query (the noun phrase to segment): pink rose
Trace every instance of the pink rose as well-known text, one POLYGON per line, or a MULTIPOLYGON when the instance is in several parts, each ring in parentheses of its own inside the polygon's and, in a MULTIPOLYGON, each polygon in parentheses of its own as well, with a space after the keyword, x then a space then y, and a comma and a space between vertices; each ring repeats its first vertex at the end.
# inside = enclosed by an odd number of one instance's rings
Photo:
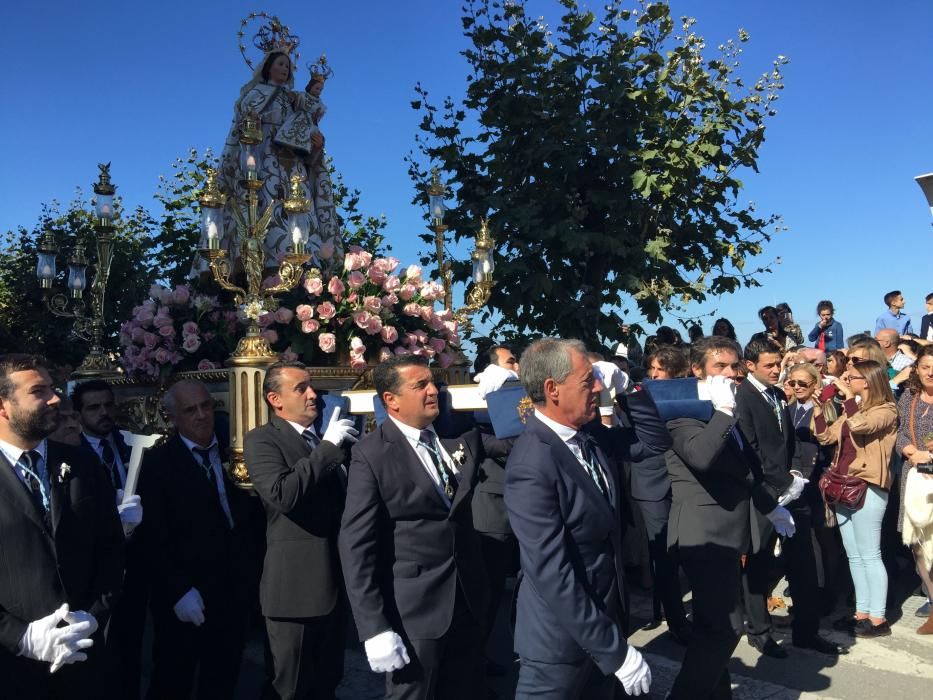
POLYGON ((398 291, 398 296, 404 301, 410 301, 414 296, 417 290, 414 285, 406 283, 406 284, 401 285, 398 291))
POLYGON ((364 354, 351 353, 350 360, 350 364, 351 368, 356 369, 362 369, 366 367, 366 362, 364 354))
POLYGON ((359 328, 364 329, 366 328, 368 324, 371 317, 370 313, 366 311, 356 311, 352 313, 352 317, 354 322, 359 328))
POLYGON ((285 325, 291 322, 294 316, 294 312, 286 307, 279 307, 274 313, 274 318, 276 322, 285 325))
POLYGON ((314 310, 312 306, 304 304, 296 306, 296 314, 299 321, 304 322, 309 320, 313 318, 314 310))
POLYGON ((161 364, 165 364, 169 362, 171 358, 171 353, 165 348, 160 348, 156 350, 154 358, 157 363, 161 364))
POLYGON ((428 339, 427 333, 421 330, 416 330, 412 332, 416 336, 418 344, 424 345, 427 343, 428 339))
POLYGON ((378 360, 380 363, 385 361, 393 355, 392 351, 390 347, 383 346, 379 352, 378 360))
POLYGON ((199 361, 197 368, 200 371, 205 371, 209 370, 216 369, 216 364, 207 359, 203 359, 199 361))
POLYGON ((429 341, 430 346, 438 353, 440 353, 444 350, 446 346, 446 342, 442 339, 438 338, 431 338, 429 341))
POLYGON ((381 319, 377 316, 372 316, 369 321, 367 325, 366 330, 367 334, 371 335, 375 335, 380 333, 382 328, 382 323, 381 319))
POLYGON ((281 354, 283 360, 288 362, 292 362, 298 360, 298 355, 292 349, 289 345, 281 354))
POLYGON ((167 326, 163 326, 158 329, 159 335, 166 338, 171 338, 175 336, 175 330, 173 326, 169 325, 167 326))
POLYGON ((315 332, 319 330, 320 324, 317 320, 313 319, 309 319, 309 320, 301 322, 301 331, 306 334, 315 332))
POLYGON ((188 321, 183 324, 182 330, 183 335, 189 336, 197 336, 200 330, 198 324, 192 321, 188 321))
POLYGON ((345 286, 340 279, 336 277, 332 277, 329 281, 327 287, 330 294, 334 297, 336 301, 340 301, 345 290, 345 286))
POLYGON ((369 270, 367 274, 369 278, 374 284, 381 285, 386 280, 387 276, 385 272, 374 264, 369 270))
POLYGON ((158 337, 154 334, 149 332, 145 332, 143 342, 144 346, 150 350, 154 349, 158 342, 158 337))
POLYGON ((323 302, 317 306, 317 313, 320 318, 326 320, 333 318, 336 314, 336 307, 330 302, 323 302))
POLYGON ((154 319, 154 314, 149 308, 140 307, 140 310, 135 315, 135 319, 140 325, 147 327, 151 325, 154 319))
POLYGON ((145 336, 145 331, 141 328, 137 327, 132 330, 130 335, 132 342, 139 344, 143 344, 145 336))
POLYGON ((452 333, 456 333, 458 328, 457 321, 453 320, 453 321, 444 321, 444 327, 448 332, 452 333))
POLYGON ((324 287, 323 283, 320 277, 314 276, 306 276, 303 285, 306 291, 313 296, 318 296, 323 293, 324 287))
POLYGON ((411 351, 403 346, 399 345, 394 348, 394 353, 401 356, 404 355, 410 355, 411 351))
POLYGON ((173 323, 172 319, 167 310, 163 307, 153 319, 153 324, 155 327, 160 328, 167 326, 171 326, 173 323))
POLYGON ((412 264, 413 265, 409 265, 404 274, 406 282, 416 283, 421 281, 422 270, 420 266, 412 264))
POLYGON ((420 307, 420 313, 421 317, 424 321, 429 322, 434 316, 434 311, 433 306, 428 305, 424 305, 420 307))
POLYGON ((348 280, 348 286, 352 289, 359 289, 366 282, 366 278, 360 271, 354 271, 349 273, 348 280))
MULTIPOLYGON (((435 301, 438 297, 438 289, 439 285, 437 285, 433 282, 426 282, 421 287, 419 291, 423 298, 428 301, 435 301)), ((441 290, 441 295, 443 294, 443 290, 441 290)))
POLYGON ((272 324, 275 320, 274 315, 270 312, 264 312, 258 317, 257 322, 260 328, 266 328, 272 324))
POLYGON ((414 317, 420 317, 421 313, 421 307, 416 303, 412 302, 407 304, 403 307, 403 314, 414 317))
POLYGON ((396 342, 399 338, 397 329, 393 326, 383 326, 380 333, 382 339, 384 343, 390 344, 396 342))
POLYGON ((281 284, 281 277, 277 274, 275 274, 263 279, 261 286, 264 290, 281 284))
POLYGON ((174 295, 172 291, 164 288, 160 291, 159 300, 163 305, 167 305, 172 304, 174 299, 174 295))
POLYGON ((397 295, 393 294, 388 294, 381 298, 381 304, 385 307, 392 307, 399 303, 399 299, 397 295))
POLYGON ((363 261, 359 254, 355 252, 352 249, 346 253, 344 257, 344 270, 348 272, 358 270, 363 266, 363 261))
POLYGON ((358 336, 353 336, 350 340, 350 350, 356 353, 360 353, 365 352, 365 346, 362 340, 358 336))
POLYGON ((418 338, 416 334, 411 332, 407 332, 404 336, 404 343, 409 346, 415 346, 418 342, 418 338))
POLYGON ((440 331, 444 329, 444 321, 440 319, 437 315, 433 315, 428 321, 429 327, 433 330, 440 331))
POLYGON ((182 344, 182 348, 187 352, 192 354, 197 351, 201 344, 201 342, 197 336, 188 335, 190 336, 186 336, 182 344))
POLYGON ((274 344, 278 341, 279 337, 278 333, 273 329, 268 329, 261 332, 260 335, 267 340, 270 344, 274 344))
POLYGON ((365 309, 373 313, 378 313, 381 308, 382 304, 379 298, 375 296, 366 296, 363 300, 363 305, 365 309))
POLYGON ((329 259, 333 258, 335 251, 335 247, 333 241, 329 240, 321 245, 319 249, 318 254, 319 259, 329 259))
POLYGON ((153 300, 161 299, 161 295, 164 288, 158 284, 151 284, 149 291, 149 297, 153 300))
POLYGON ((399 278, 394 275, 389 275, 385 280, 382 285, 383 291, 390 293, 397 292, 401 286, 401 282, 399 278))
POLYGON ((190 298, 190 293, 189 288, 185 285, 181 285, 176 288, 173 294, 173 302, 177 305, 182 305, 187 303, 190 298))
POLYGON ((447 352, 442 352, 437 356, 436 360, 441 368, 448 368, 452 364, 455 359, 455 355, 451 353, 447 352))
POLYGON ((326 353, 331 353, 335 352, 336 346, 336 338, 334 334, 330 333, 321 333, 318 340, 319 348, 326 353))
POLYGON ((349 294, 347 298, 347 302, 351 304, 355 304, 358 300, 359 296, 355 291, 349 294))

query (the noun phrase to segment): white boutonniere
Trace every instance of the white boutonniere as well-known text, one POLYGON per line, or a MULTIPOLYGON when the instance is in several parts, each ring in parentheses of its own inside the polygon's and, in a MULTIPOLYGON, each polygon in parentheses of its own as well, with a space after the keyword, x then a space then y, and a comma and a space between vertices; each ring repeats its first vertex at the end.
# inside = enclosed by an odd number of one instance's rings
POLYGON ((458 467, 462 465, 465 458, 464 446, 460 443, 457 450, 450 455, 452 459, 458 467))
POLYGON ((71 477, 71 471, 72 467, 67 463, 63 462, 59 469, 59 475, 58 479, 59 483, 63 483, 71 477))

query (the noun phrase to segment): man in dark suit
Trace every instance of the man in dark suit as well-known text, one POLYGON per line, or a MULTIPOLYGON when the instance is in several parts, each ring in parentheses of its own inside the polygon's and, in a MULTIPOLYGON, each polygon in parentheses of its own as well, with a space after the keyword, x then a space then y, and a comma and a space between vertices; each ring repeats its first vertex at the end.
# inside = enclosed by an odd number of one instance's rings
MULTIPOLYGON (((799 472, 792 472, 790 468, 795 444, 794 426, 787 408, 784 393, 777 385, 781 372, 782 348, 768 338, 750 340, 743 351, 748 376, 736 392, 736 415, 742 436, 748 442, 751 469, 780 506, 787 506, 794 520, 797 535, 787 539, 783 547, 785 565, 794 600, 793 645, 835 655, 840 653, 838 646, 819 637, 819 595, 815 553, 812 544, 809 501, 801 496, 809 481, 799 472)), ((774 545, 778 535, 766 519, 757 519, 764 547, 749 557, 743 577, 746 622, 749 643, 764 654, 778 659, 788 655, 772 638, 770 616, 767 609, 767 600, 774 583, 772 575, 774 545)))
POLYGON ((736 618, 741 584, 740 557, 761 547, 757 528, 752 528, 751 502, 786 535, 794 534, 791 515, 756 480, 750 466, 750 449, 736 428, 733 379, 739 372, 740 347, 726 337, 712 336, 701 339, 691 346, 691 371, 700 380, 698 390, 700 399, 711 401, 713 412, 708 421, 693 417, 674 418, 667 423, 674 445, 666 455, 673 497, 668 527, 668 545, 688 577, 692 591, 693 626, 686 653, 669 697, 673 700, 724 700, 732 697, 728 662, 740 638, 740 622, 736 618))
POLYGON ((0 580, 0 696, 14 700, 61 700, 98 698, 102 686, 98 671, 102 638, 114 597, 118 594, 123 571, 123 536, 114 505, 112 491, 96 467, 76 448, 45 439, 57 426, 59 401, 43 360, 31 355, 0 355, 0 556, 4 573, 0 580))
POLYGON ((140 695, 141 663, 141 652, 149 592, 149 577, 142 548, 132 533, 141 522, 143 513, 140 496, 134 494, 124 503, 123 492, 126 484, 130 453, 115 422, 116 405, 112 387, 106 381, 97 379, 78 383, 69 397, 81 423, 80 444, 93 462, 99 464, 102 472, 115 491, 116 508, 126 536, 126 562, 122 594, 114 608, 110 624, 106 632, 106 677, 111 686, 110 696, 115 700, 135 700, 140 695))
POLYGON ((920 339, 927 341, 933 341, 933 292, 925 297, 926 314, 922 316, 921 320, 920 339))
MULTIPOLYGON (((535 407, 507 462, 505 498, 511 524, 519 542, 522 569, 517 598, 515 649, 522 661, 515 698, 613 698, 617 678, 629 695, 648 694, 652 675, 640 652, 627 644, 622 565, 623 484, 614 455, 629 458, 633 451, 612 443, 611 432, 597 421, 600 385, 582 342, 569 340, 543 339, 532 344, 521 356, 521 382, 535 407)), ((642 442, 663 454, 671 442, 655 413, 656 431, 642 442)), ((638 417, 654 410, 647 393, 629 402, 636 433, 641 423, 638 417)), ((628 431, 615 433, 623 440, 633 437, 628 431)))
POLYGON ((438 395, 426 357, 397 355, 375 367, 374 384, 389 417, 355 446, 349 473, 347 497, 339 540, 341 562, 352 612, 372 670, 386 673, 386 698, 482 698, 485 694, 482 642, 488 602, 488 587, 477 534, 472 525, 471 502, 478 464, 508 447, 473 430, 456 439, 438 439, 432 424, 439 414, 438 395))
POLYGON ((153 671, 147 698, 169 700, 191 697, 197 675, 196 698, 233 698, 243 647, 254 576, 250 567, 255 545, 251 497, 232 483, 222 465, 225 453, 214 432, 214 401, 204 383, 184 379, 171 386, 163 398, 164 409, 177 432, 166 443, 148 452, 141 467, 139 488, 146 505, 146 521, 139 530, 152 572, 151 607, 154 623, 153 671))
POLYGON ((245 460, 254 488, 266 511, 266 551, 259 596, 274 663, 274 688, 278 697, 290 699, 332 699, 343 674, 345 612, 336 544, 344 498, 344 462, 348 456, 344 448, 357 440, 351 419, 340 419, 336 412, 322 437, 313 429, 318 413, 317 398, 307 369, 301 362, 279 362, 268 369, 262 386, 265 399, 272 412, 268 423, 249 432, 245 438, 245 460))

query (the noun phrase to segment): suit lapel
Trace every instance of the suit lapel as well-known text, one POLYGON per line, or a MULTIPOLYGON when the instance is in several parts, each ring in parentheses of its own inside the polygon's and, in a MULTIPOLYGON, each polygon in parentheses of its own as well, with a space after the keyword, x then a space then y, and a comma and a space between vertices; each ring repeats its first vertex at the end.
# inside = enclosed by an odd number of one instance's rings
POLYGON ((471 491, 477 463, 477 455, 478 445, 471 444, 471 440, 462 438, 441 440, 444 449, 451 458, 463 448, 463 458, 461 462, 456 464, 458 472, 458 486, 450 510, 452 516, 471 491))
POLYGON ((448 511, 448 505, 438 492, 435 483, 427 473, 423 464, 408 440, 402 433, 392 420, 387 420, 382 424, 383 437, 391 446, 393 461, 408 474, 412 481, 433 498, 435 502, 448 511))
POLYGON ((43 521, 25 486, 20 480, 15 471, 15 466, 11 464, 4 453, 0 452, 0 494, 4 495, 8 501, 12 503, 20 510, 38 527, 48 535, 50 534, 43 521))
POLYGON ((63 459, 62 453, 56 442, 46 441, 46 464, 50 487, 50 513, 53 533, 57 532, 68 497, 70 486, 60 478, 63 459))

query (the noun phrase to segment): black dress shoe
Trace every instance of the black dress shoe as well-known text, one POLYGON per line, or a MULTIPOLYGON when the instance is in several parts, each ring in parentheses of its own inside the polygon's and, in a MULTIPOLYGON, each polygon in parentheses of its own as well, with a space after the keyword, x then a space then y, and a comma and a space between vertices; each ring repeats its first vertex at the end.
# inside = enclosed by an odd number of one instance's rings
POLYGON ((815 634, 812 638, 801 640, 795 640, 792 642, 794 647, 804 649, 810 649, 825 654, 835 656, 848 653, 847 649, 829 641, 815 634))
POLYGON ((788 657, 787 651, 780 647, 772 638, 768 637, 763 642, 760 638, 749 637, 748 640, 750 645, 756 649, 762 654, 777 659, 784 659, 788 657))
POLYGON ((859 625, 855 627, 855 636, 861 638, 872 638, 886 636, 890 636, 892 633, 888 622, 886 621, 877 625, 871 623, 864 625, 859 625))
POLYGON ((839 618, 832 623, 832 628, 835 630, 845 632, 852 634, 857 626, 865 621, 864 619, 857 619, 849 615, 847 615, 839 618))

